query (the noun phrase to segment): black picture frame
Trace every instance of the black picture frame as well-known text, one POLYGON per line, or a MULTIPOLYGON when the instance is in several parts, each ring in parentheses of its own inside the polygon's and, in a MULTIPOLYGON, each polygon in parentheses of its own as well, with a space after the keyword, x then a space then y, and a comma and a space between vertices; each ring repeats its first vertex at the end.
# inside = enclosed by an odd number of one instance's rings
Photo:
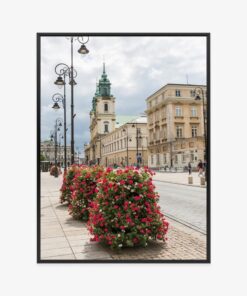
POLYGON ((98 33, 88 32, 66 33, 43 33, 36 33, 37 51, 37 124, 37 263, 109 263, 177 263, 211 263, 211 177, 211 166, 210 149, 211 145, 210 128, 211 128, 210 123, 211 83, 210 78, 211 77, 210 60, 210 33, 200 33, 196 32, 192 33, 180 33, 176 32, 172 33, 137 33, 139 32, 131 33, 98 33), (40 219, 41 203, 40 199, 41 195, 40 162, 40 152, 41 130, 41 87, 40 83, 41 73, 41 67, 40 63, 41 59, 41 50, 40 46, 42 37, 81 36, 81 35, 92 36, 99 36, 103 37, 114 36, 116 37, 121 36, 128 36, 167 37, 167 36, 174 37, 206 37, 206 46, 207 68, 207 142, 206 150, 207 156, 207 169, 206 173, 207 183, 207 207, 206 205, 207 227, 206 241, 207 251, 207 258, 204 260, 158 260, 154 259, 146 260, 90 260, 55 260, 41 259, 41 250, 40 246, 41 240, 41 228, 40 219))

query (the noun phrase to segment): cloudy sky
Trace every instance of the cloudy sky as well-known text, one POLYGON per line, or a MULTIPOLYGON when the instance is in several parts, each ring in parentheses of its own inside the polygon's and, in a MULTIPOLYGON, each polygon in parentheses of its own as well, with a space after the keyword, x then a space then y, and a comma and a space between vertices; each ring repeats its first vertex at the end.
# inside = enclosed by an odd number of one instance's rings
MULTIPOLYGON (((189 84, 206 84, 206 37, 90 37, 87 47, 90 51, 88 55, 80 55, 77 51, 80 45, 76 40, 74 44, 74 66, 78 73, 76 80, 77 84, 74 91, 75 127, 75 146, 82 150, 84 143, 89 142, 89 114, 93 97, 95 92, 96 84, 101 75, 103 60, 106 64, 106 72, 112 84, 111 89, 112 93, 116 98, 116 114, 121 115, 137 115, 144 112, 146 108, 145 99, 167 83, 187 83, 187 75, 189 84)), ((53 104, 51 98, 54 93, 63 92, 54 83, 56 76, 54 71, 55 65, 62 62, 70 65, 70 41, 64 37, 41 37, 41 136, 42 140, 48 139, 57 117, 63 118, 63 110, 55 111, 51 108, 53 104)), ((70 144, 70 88, 67 86, 67 121, 68 129, 67 143, 70 144)))

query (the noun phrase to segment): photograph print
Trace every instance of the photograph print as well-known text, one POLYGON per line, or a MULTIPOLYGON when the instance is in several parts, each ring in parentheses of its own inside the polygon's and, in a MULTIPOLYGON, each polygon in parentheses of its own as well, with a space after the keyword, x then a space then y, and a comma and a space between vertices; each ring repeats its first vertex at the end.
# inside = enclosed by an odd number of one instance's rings
POLYGON ((210 33, 37 33, 37 263, 210 263, 210 78, 210 33))

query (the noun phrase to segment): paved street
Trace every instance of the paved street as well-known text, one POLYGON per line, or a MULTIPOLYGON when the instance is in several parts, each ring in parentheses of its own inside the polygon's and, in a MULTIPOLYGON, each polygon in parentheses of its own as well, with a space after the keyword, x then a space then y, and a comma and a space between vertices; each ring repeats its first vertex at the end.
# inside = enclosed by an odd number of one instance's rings
POLYGON ((193 228, 193 229, 198 230, 206 234, 206 188, 194 187, 190 186, 167 183, 165 182, 155 181, 156 188, 160 195, 160 204, 163 211, 166 215, 193 228))
MULTIPOLYGON (((91 260, 95 259, 104 260, 120 260, 127 259, 131 260, 146 259, 157 259, 170 260, 174 259, 178 260, 183 259, 206 259, 206 237, 205 235, 171 219, 168 218, 170 225, 167 242, 153 242, 146 248, 139 248, 125 249, 118 251, 113 251, 107 247, 95 242, 90 242, 90 237, 86 228, 86 224, 80 221, 75 221, 69 216, 66 205, 61 205, 59 201, 59 190, 63 177, 55 178, 46 173, 41 173, 41 259, 50 260, 72 260, 91 260)), ((171 213, 182 215, 181 208, 175 200, 170 191, 171 187, 164 189, 164 185, 161 185, 161 191, 168 190, 169 195, 169 199, 161 199, 162 205, 168 213, 168 208, 171 213), (174 206, 175 210, 171 210, 170 206, 174 206)), ((176 195, 181 199, 182 189, 178 189, 176 195)), ((188 203, 185 203, 186 208, 189 208, 188 203)))

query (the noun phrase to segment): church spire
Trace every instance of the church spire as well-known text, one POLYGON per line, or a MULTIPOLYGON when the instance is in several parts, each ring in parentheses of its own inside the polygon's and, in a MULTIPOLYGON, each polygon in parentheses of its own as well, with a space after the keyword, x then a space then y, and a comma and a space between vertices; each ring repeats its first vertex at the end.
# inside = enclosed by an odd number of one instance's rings
POLYGON ((95 97, 99 96, 99 82, 98 84, 96 80, 96 86, 95 97))
POLYGON ((99 95, 102 96, 111 96, 111 90, 110 88, 111 84, 108 78, 107 79, 107 75, 105 69, 105 61, 103 64, 103 72, 101 76, 101 79, 99 81, 99 95))

